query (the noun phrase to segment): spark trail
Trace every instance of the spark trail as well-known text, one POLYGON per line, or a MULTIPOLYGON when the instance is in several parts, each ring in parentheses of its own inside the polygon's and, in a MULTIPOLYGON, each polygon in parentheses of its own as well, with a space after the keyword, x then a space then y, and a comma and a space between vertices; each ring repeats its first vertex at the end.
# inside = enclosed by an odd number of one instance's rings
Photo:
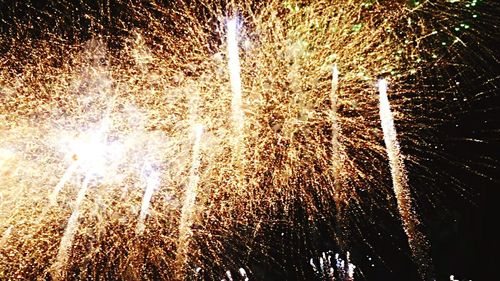
POLYGON ((179 278, 183 275, 186 263, 189 246, 189 242, 192 235, 192 231, 191 229, 195 213, 194 207, 198 191, 198 184, 200 179, 199 174, 199 168, 201 160, 200 153, 201 143, 201 139, 203 132, 203 125, 197 124, 194 128, 195 137, 193 146, 192 159, 192 164, 189 173, 189 180, 187 188, 186 187, 184 202, 182 207, 179 225, 179 235, 177 245, 177 250, 176 257, 177 267, 179 278))
POLYGON ((242 109, 242 93, 241 78, 240 74, 241 70, 240 65, 238 45, 238 23, 237 19, 229 19, 227 22, 227 42, 228 64, 232 96, 232 101, 231 105, 234 140, 234 146, 235 152, 233 152, 238 162, 242 161, 242 131, 244 127, 244 115, 242 109))
POLYGON ((53 265, 54 276, 56 280, 64 280, 64 276, 61 276, 62 268, 67 262, 69 258, 69 250, 73 243, 74 237, 79 226, 78 221, 80 214, 80 208, 85 198, 86 194, 88 190, 90 180, 91 178, 89 173, 84 179, 81 187, 78 193, 77 198, 75 202, 74 209, 68 221, 65 231, 61 240, 55 263, 53 265))
POLYGON ((330 99, 331 103, 332 132, 332 159, 333 173, 337 180, 341 180, 340 177, 341 169, 343 165, 343 158, 341 145, 339 139, 341 131, 341 126, 337 109, 338 105, 338 93, 339 73, 338 68, 335 63, 332 69, 332 87, 330 99))
MULTIPOLYGON (((346 156, 340 140, 342 127, 340 121, 340 116, 338 113, 339 95, 338 91, 339 83, 339 72, 337 64, 334 64, 332 68, 331 93, 330 92, 331 112, 331 127, 332 131, 331 146, 332 155, 331 160, 332 173, 334 182, 333 184, 333 188, 335 196, 335 206, 337 210, 337 219, 339 226, 343 222, 341 215, 341 194, 342 186, 345 182, 344 173, 346 156)), ((342 235, 341 231, 342 227, 339 227, 339 235, 342 235)))
POLYGON ((394 193, 395 193, 399 212, 408 241, 419 272, 423 280, 432 280, 432 261, 428 253, 429 247, 425 236, 419 229, 419 221, 412 202, 411 193, 405 168, 401 153, 393 118, 387 94, 387 80, 381 79, 378 83, 380 110, 380 116, 384 139, 390 167, 394 193))
MULTIPOLYGON (((13 153, 7 150, 0 148, 0 176, 2 176, 8 170, 9 162, 11 162, 11 161, 13 157, 13 153)), ((0 198, 1 200, 1 196, 0 198)))

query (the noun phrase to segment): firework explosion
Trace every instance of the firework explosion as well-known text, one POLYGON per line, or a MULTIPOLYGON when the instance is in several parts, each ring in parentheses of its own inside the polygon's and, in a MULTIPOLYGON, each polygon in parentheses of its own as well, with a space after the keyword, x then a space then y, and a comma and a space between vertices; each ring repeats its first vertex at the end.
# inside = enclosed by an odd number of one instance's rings
MULTIPOLYGON (((329 231, 339 245, 349 249, 349 234, 356 231, 356 222, 374 207, 399 216, 418 272, 423 280, 433 279, 433 263, 413 195, 417 192, 409 182, 404 161, 419 165, 419 157, 403 154, 398 136, 418 150, 428 146, 418 133, 432 123, 446 121, 461 104, 455 90, 430 91, 425 77, 459 63, 466 48, 461 36, 475 31, 468 22, 475 20, 478 1, 322 1, 214 2, 177 0, 167 4, 99 1, 97 15, 84 13, 77 22, 69 23, 63 12, 75 8, 71 2, 50 6, 49 26, 43 27, 16 15, 2 39, 0 65, 0 234, 0 280, 173 280, 232 277, 226 267, 236 268, 241 278, 251 278, 252 268, 239 268, 250 256, 267 257, 272 247, 266 237, 281 226, 302 227, 301 217, 310 224, 330 218, 329 231), (118 9, 127 16, 112 20, 113 9, 118 9)), ((350 262, 345 279, 350 281, 355 274, 350 262)), ((441 82, 447 90, 449 76, 442 76, 441 82)), ((90 5, 80 3, 82 9, 91 9, 90 5)), ((328 274, 321 263, 321 275, 328 274)))

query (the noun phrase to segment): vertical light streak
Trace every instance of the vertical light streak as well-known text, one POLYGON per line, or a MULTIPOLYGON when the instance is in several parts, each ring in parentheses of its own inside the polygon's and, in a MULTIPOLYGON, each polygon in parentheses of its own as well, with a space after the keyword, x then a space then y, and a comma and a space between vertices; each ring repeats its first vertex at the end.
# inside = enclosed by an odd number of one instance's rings
MULTIPOLYGON (((81 188, 78 193, 73 212, 68 221, 65 231, 61 240, 58 252, 55 263, 53 266, 55 273, 55 277, 63 278, 58 275, 61 269, 67 262, 69 257, 68 253, 71 246, 72 246, 74 237, 78 228, 78 221, 80 213, 80 207, 84 200, 89 186, 90 178, 90 174, 87 174, 84 179, 81 188)), ((54 278, 57 280, 59 278, 54 278)))
POLYGON ((331 105, 332 127, 332 159, 333 173, 337 184, 340 180, 341 169, 343 165, 343 158, 342 151, 339 138, 341 131, 341 127, 338 112, 337 114, 338 94, 337 95, 338 86, 339 72, 336 64, 334 64, 332 70, 332 88, 330 97, 331 105))
MULTIPOLYGON (((337 232, 340 238, 344 233, 345 229, 342 225, 344 221, 342 217, 343 186, 345 183, 344 173, 346 156, 344 150, 340 141, 340 137, 342 128, 338 111, 339 96, 338 92, 339 82, 339 73, 337 64, 334 64, 332 68, 331 95, 330 93, 331 109, 331 120, 332 132, 331 147, 332 151, 331 162, 332 171, 333 178, 334 200, 337 211, 336 213, 337 221, 337 232)), ((337 239, 338 243, 342 244, 344 240, 342 239, 337 239)))
POLYGON ((392 114, 387 94, 387 80, 381 79, 378 84, 380 108, 380 116, 386 150, 388 155, 394 192, 396 197, 399 212, 402 222, 404 230, 407 236, 409 245, 421 276, 423 280, 430 280, 432 273, 432 262, 428 254, 428 244, 425 236, 418 228, 420 223, 412 205, 411 193, 404 164, 402 157, 392 114))
POLYGON ((242 89, 240 73, 241 71, 240 66, 238 42, 238 32, 237 19, 229 19, 227 22, 227 42, 228 64, 232 94, 232 99, 231 108, 232 112, 233 132, 235 142, 234 147, 236 155, 238 155, 237 160, 241 160, 241 152, 242 133, 244 126, 244 115, 242 109, 242 89))
POLYGON ((3 149, 1 149, 0 152, 0 171, 2 170, 2 166, 3 166, 5 162, 6 164, 8 157, 9 159, 9 156, 6 150, 5 153, 3 149))
POLYGON ((336 102, 334 103, 332 103, 332 105, 336 105, 337 97, 336 93, 338 89, 338 85, 339 73, 337 64, 334 64, 332 68, 332 94, 331 98, 336 102))
POLYGON ((350 252, 347 252, 346 260, 347 262, 347 266, 346 270, 347 276, 346 281, 354 281, 354 271, 356 267, 355 265, 350 262, 350 252))
POLYGON ((151 199, 154 191, 159 185, 160 181, 158 172, 148 163, 145 164, 144 172, 146 180, 146 189, 142 200, 141 209, 136 230, 137 233, 141 234, 144 230, 145 226, 144 221, 147 215, 151 199))
POLYGON ((192 159, 192 163, 189 174, 189 180, 185 195, 184 202, 181 211, 181 215, 179 225, 179 234, 177 248, 176 258, 178 274, 182 275, 185 267, 189 245, 189 241, 192 234, 191 226, 192 227, 194 212, 194 207, 198 191, 199 174, 198 170, 201 162, 200 152, 201 144, 201 139, 203 132, 203 125, 197 124, 194 128, 195 138, 193 146, 192 159))

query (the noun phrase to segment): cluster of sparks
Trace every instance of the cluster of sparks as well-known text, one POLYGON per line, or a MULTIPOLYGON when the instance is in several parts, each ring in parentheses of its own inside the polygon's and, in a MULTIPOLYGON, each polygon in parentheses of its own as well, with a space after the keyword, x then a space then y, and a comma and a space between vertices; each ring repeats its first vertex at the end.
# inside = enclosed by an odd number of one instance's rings
MULTIPOLYGON (((362 209, 380 194, 395 198, 404 231, 422 279, 431 279, 433 272, 429 249, 414 205, 394 120, 419 120, 411 111, 402 109, 414 99, 431 102, 441 98, 420 93, 414 77, 437 65, 436 48, 425 46, 430 37, 443 37, 423 15, 438 6, 453 10, 464 6, 460 1, 432 1, 409 4, 405 1, 319 1, 270 1, 260 4, 245 2, 223 5, 200 1, 179 1, 165 6, 153 4, 130 7, 131 16, 149 22, 143 29, 128 30, 120 48, 109 48, 104 35, 77 44, 49 33, 46 39, 10 38, 11 47, 0 59, 0 280, 42 279, 65 280, 95 279, 157 280, 184 279, 226 262, 228 237, 237 237, 238 243, 250 245, 263 233, 264 226, 281 220, 293 224, 295 204, 303 206, 312 221, 330 211, 341 225, 354 209, 362 209), (165 25, 164 18, 176 21, 176 29, 165 25), (373 199, 366 199, 365 191, 373 191, 373 199)), ((240 275, 248 280, 246 271, 240 267, 240 275)), ((349 278, 353 278, 354 268, 349 267, 349 278)))
POLYGON ((310 258, 310 263, 315 273, 320 276, 320 280, 329 281, 341 280, 342 281, 354 281, 354 271, 356 266, 350 262, 349 257, 349 252, 347 252, 346 260, 342 259, 338 253, 333 256, 333 252, 329 251, 330 252, 323 252, 316 262, 314 258, 310 258))

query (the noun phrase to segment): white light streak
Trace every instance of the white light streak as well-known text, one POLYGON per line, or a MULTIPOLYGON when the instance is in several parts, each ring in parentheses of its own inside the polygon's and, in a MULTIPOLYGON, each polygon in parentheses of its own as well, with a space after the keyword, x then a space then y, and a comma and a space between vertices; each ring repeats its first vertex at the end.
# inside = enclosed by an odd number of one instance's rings
POLYGON ((80 213, 80 208, 85 198, 89 185, 90 179, 90 175, 87 175, 84 179, 81 188, 78 193, 77 198, 75 202, 74 209, 68 221, 65 231, 61 240, 58 252, 55 263, 53 266, 55 271, 59 271, 62 266, 66 264, 69 257, 69 250, 73 243, 74 237, 79 225, 78 221, 80 213))
POLYGON ((2 171, 2 167, 12 158, 13 153, 8 150, 0 148, 0 171, 2 171))
POLYGON ((244 126, 244 115, 242 109, 242 89, 240 73, 241 72, 240 65, 239 55, 238 40, 238 28, 237 19, 228 19, 227 22, 227 44, 228 60, 228 64, 232 94, 232 110, 233 128, 236 133, 240 133, 244 126))
POLYGON ((144 231, 144 221, 148 213, 150 203, 154 190, 159 186, 160 182, 160 176, 158 172, 153 168, 149 162, 146 162, 144 166, 143 172, 143 176, 146 181, 146 189, 142 200, 141 209, 136 230, 136 232, 140 234, 144 231))
POLYGON ((50 205, 56 205, 57 201, 57 197, 59 193, 78 167, 79 165, 79 161, 76 161, 73 163, 68 167, 60 180, 53 190, 50 196, 49 197, 50 205))
POLYGON ((194 140, 192 156, 192 163, 189 175, 189 180, 185 195, 184 202, 181 211, 181 215, 179 225, 179 236, 176 256, 176 260, 179 266, 178 271, 182 272, 186 263, 186 256, 189 246, 189 242, 192 232, 191 228, 193 221, 195 203, 198 191, 199 174, 198 170, 201 162, 200 152, 201 146, 201 139, 203 132, 203 125, 197 123, 194 127, 194 140))
POLYGON ((390 167, 393 186, 397 202, 398 208, 403 225, 404 230, 407 236, 409 245, 412 251, 416 263, 419 267, 419 272, 424 280, 430 279, 429 276, 432 270, 432 261, 428 255, 428 244, 424 235, 418 228, 419 222, 412 205, 411 193, 403 160, 401 153, 393 118, 387 94, 387 80, 381 79, 378 84, 380 108, 380 116, 384 139, 390 167))
POLYGON ((338 86, 339 72, 336 64, 334 64, 332 70, 332 86, 330 99, 331 103, 332 129, 332 163, 335 180, 340 182, 341 180, 340 176, 344 158, 339 138, 340 138, 341 129, 340 118, 337 111, 338 97, 338 86))

